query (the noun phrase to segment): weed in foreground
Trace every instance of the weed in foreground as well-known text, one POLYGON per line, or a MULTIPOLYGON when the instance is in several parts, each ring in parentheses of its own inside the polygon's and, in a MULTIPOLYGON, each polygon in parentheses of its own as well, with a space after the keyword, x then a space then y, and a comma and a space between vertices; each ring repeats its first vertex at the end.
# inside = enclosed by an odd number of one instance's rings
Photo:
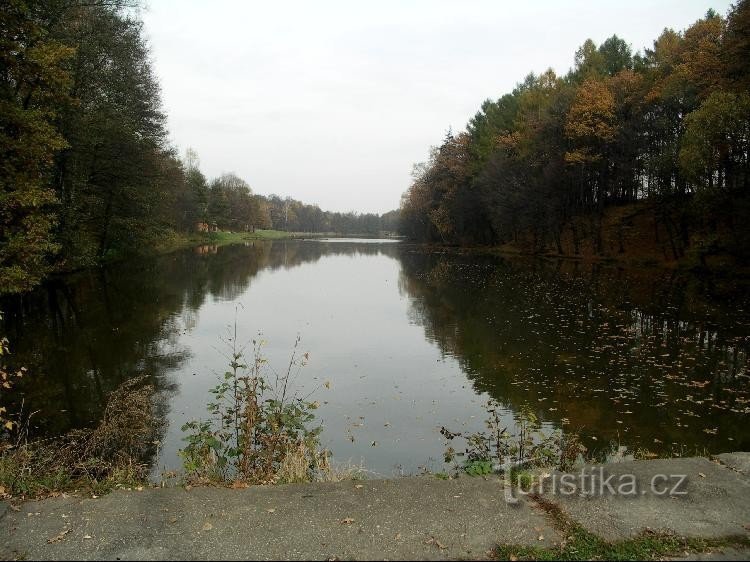
POLYGON ((226 341, 230 349, 229 368, 222 376, 218 385, 212 389, 213 399, 207 406, 210 419, 189 421, 181 429, 188 434, 184 439, 187 445, 180 451, 187 481, 191 483, 221 483, 240 482, 250 484, 294 483, 334 479, 329 452, 320 448, 319 437, 322 427, 313 427, 317 403, 299 395, 296 385, 301 371, 308 361, 308 354, 299 352, 300 337, 296 341, 286 371, 280 374, 271 368, 262 353, 263 340, 253 340, 251 361, 246 360, 244 348, 237 345, 237 325, 235 321, 234 330, 226 341))

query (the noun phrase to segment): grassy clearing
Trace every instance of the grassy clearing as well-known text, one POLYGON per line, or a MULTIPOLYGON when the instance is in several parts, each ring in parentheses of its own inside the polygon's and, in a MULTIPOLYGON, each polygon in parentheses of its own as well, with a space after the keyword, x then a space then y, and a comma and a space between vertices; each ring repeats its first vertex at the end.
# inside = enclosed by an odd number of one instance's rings
POLYGON ((271 240, 295 238, 304 234, 273 230, 257 230, 254 232, 233 232, 223 231, 208 233, 197 233, 184 234, 175 232, 171 232, 156 243, 153 249, 154 253, 166 253, 177 250, 205 244, 223 245, 255 240, 271 240))
POLYGON ((308 236, 304 233, 297 233, 275 230, 257 230, 254 232, 231 232, 225 231, 203 234, 203 240, 209 243, 222 244, 234 243, 253 240, 269 240, 295 238, 303 236, 308 236))
POLYGON ((338 236, 333 233, 292 232, 276 230, 261 230, 259 229, 254 232, 236 232, 222 231, 210 233, 198 234, 189 235, 188 240, 192 243, 209 243, 221 245, 256 240, 298 239, 299 238, 318 238, 332 236, 338 236))
POLYGON ((566 516, 557 505, 537 496, 532 496, 538 505, 547 513, 553 524, 564 537, 560 544, 552 548, 506 545, 497 546, 493 552, 495 558, 501 560, 657 560, 666 556, 681 555, 688 555, 726 547, 750 549, 750 539, 742 536, 713 539, 693 539, 665 533, 645 532, 635 538, 623 541, 609 542, 586 530, 566 516))
POLYGON ((254 232, 235 232, 223 231, 207 233, 199 233, 183 234, 175 232, 170 232, 154 244, 153 248, 146 253, 162 254, 182 249, 203 245, 226 245, 258 240, 272 240, 306 238, 330 236, 332 234, 317 233, 291 232, 275 230, 258 230, 254 232))

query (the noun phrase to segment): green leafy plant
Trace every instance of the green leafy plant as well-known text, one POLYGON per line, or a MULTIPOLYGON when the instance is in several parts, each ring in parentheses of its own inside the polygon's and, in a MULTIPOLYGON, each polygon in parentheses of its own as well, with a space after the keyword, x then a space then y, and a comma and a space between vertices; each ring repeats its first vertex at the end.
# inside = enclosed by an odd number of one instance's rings
POLYGON ((252 340, 252 360, 247 362, 243 348, 237 345, 237 322, 227 342, 231 350, 229 370, 224 373, 219 384, 210 391, 214 398, 206 405, 211 419, 190 421, 183 426, 186 445, 180 452, 188 479, 204 481, 236 481, 250 483, 266 483, 311 481, 330 469, 328 452, 319 449, 320 426, 312 427, 315 417, 313 412, 319 405, 299 395, 293 387, 309 357, 307 353, 299 353, 300 337, 296 341, 286 372, 279 374, 273 371, 262 354, 263 340, 252 340))
POLYGON ((579 438, 575 433, 564 433, 559 430, 549 433, 545 432, 537 415, 530 408, 523 408, 516 414, 516 422, 513 432, 504 427, 500 415, 500 405, 493 399, 484 404, 489 416, 485 419, 486 430, 465 435, 449 431, 445 427, 441 428, 441 434, 450 442, 461 436, 466 445, 464 451, 458 453, 452 445, 447 446, 444 456, 445 463, 453 462, 455 458, 460 456, 466 458, 460 468, 465 473, 473 476, 489 474, 497 470, 513 470, 517 467, 553 467, 563 470, 570 470, 586 451, 579 438))
POLYGON ((529 490, 534 482, 534 475, 528 471, 520 469, 514 467, 510 471, 510 481, 514 483, 523 490, 529 490))
POLYGON ((468 475, 473 476, 479 476, 491 474, 493 471, 493 465, 491 461, 487 460, 474 460, 470 461, 467 461, 464 466, 463 469, 468 475))

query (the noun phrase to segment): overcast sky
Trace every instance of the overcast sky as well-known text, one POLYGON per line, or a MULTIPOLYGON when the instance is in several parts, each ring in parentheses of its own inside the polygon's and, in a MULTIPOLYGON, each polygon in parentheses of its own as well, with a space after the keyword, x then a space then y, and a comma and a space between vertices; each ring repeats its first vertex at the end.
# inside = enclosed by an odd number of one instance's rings
POLYGON ((725 15, 730 2, 713 0, 617 1, 392 1, 226 1, 150 0, 143 14, 173 142, 181 151, 190 146, 199 152, 202 170, 209 178, 231 170, 248 181, 255 193, 288 195, 328 210, 382 212, 398 207, 400 195, 409 186, 413 164, 427 159, 429 146, 439 144, 447 129, 462 130, 485 98, 499 98, 531 71, 540 72, 549 67, 562 74, 572 65, 575 50, 589 37, 598 43, 615 33, 630 43, 635 51, 650 45, 665 26, 681 30, 712 8, 725 15))

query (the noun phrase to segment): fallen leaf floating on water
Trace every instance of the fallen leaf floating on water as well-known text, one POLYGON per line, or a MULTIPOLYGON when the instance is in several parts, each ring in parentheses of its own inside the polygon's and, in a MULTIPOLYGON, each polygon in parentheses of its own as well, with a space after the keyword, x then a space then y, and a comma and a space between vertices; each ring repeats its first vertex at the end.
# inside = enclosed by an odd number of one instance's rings
POLYGON ((342 519, 338 522, 341 524, 348 525, 350 525, 356 521, 352 518, 347 517, 347 518, 342 519))

